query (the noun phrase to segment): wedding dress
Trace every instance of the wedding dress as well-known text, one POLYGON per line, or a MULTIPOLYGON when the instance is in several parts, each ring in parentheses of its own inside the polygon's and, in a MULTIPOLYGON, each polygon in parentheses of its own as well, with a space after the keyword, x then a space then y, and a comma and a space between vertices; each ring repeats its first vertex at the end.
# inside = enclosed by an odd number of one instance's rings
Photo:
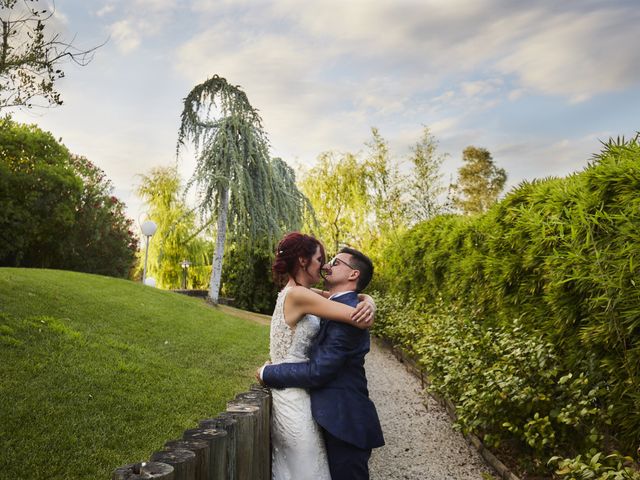
MULTIPOLYGON (((330 476, 325 447, 320 428, 312 418, 310 397, 307 390, 299 388, 271 389, 272 398, 271 438, 272 442, 272 480, 330 480, 330 476)), ((285 287, 279 294, 272 318, 270 330, 270 355, 272 363, 307 362, 312 342, 320 328, 320 319, 312 315, 305 315, 292 330, 284 321, 284 304, 286 296, 291 287, 285 287)))

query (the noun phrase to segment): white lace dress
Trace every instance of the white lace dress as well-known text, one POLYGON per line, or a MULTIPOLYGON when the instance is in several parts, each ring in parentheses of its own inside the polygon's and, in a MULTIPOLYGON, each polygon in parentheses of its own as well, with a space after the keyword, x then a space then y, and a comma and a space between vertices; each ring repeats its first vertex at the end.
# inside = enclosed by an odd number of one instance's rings
MULTIPOLYGON (((271 428, 272 450, 272 480, 331 480, 325 448, 320 429, 312 417, 309 391, 299 388, 287 388, 285 389, 272 389, 272 409, 271 428)), ((320 318, 308 314, 300 320, 293 330, 285 323, 283 309, 286 296, 291 287, 285 287, 279 294, 272 318, 270 332, 270 355, 272 363, 299 362, 307 361, 311 344, 320 327, 320 318)))

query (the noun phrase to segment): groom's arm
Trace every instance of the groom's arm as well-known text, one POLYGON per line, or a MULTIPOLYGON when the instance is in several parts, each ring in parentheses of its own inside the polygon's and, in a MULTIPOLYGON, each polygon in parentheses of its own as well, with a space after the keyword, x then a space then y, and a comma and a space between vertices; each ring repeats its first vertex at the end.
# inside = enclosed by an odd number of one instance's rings
POLYGON ((347 324, 332 321, 327 327, 325 339, 317 348, 312 358, 307 362, 266 365, 262 371, 262 379, 265 385, 275 388, 297 387, 302 388, 317 388, 332 380, 348 360, 361 348, 363 335, 367 335, 367 332, 347 324))

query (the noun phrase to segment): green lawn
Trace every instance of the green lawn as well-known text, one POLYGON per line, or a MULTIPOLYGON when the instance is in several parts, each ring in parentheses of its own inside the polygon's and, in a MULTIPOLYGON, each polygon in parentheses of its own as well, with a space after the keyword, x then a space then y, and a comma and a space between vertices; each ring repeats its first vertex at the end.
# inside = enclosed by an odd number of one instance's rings
POLYGON ((252 383, 254 370, 268 357, 268 327, 221 313, 198 300, 119 279, 62 271, 0 268, 0 479, 86 479, 109 478, 113 469, 121 465, 146 459, 168 440, 180 437, 184 429, 193 428, 199 419, 211 417, 224 410, 225 403, 252 383))

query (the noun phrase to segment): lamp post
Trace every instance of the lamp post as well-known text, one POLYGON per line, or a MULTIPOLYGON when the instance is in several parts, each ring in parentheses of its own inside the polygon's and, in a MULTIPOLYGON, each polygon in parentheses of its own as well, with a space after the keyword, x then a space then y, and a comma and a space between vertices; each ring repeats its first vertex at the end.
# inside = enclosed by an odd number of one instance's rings
POLYGON ((148 220, 141 224, 141 229, 143 234, 146 238, 145 257, 143 273, 142 283, 145 284, 147 267, 148 251, 150 237, 153 236, 157 229, 157 225, 152 221, 148 220))
POLYGON ((188 260, 184 259, 181 263, 182 271, 183 275, 182 282, 182 289, 186 291, 187 279, 187 270, 188 268, 191 264, 188 260))

